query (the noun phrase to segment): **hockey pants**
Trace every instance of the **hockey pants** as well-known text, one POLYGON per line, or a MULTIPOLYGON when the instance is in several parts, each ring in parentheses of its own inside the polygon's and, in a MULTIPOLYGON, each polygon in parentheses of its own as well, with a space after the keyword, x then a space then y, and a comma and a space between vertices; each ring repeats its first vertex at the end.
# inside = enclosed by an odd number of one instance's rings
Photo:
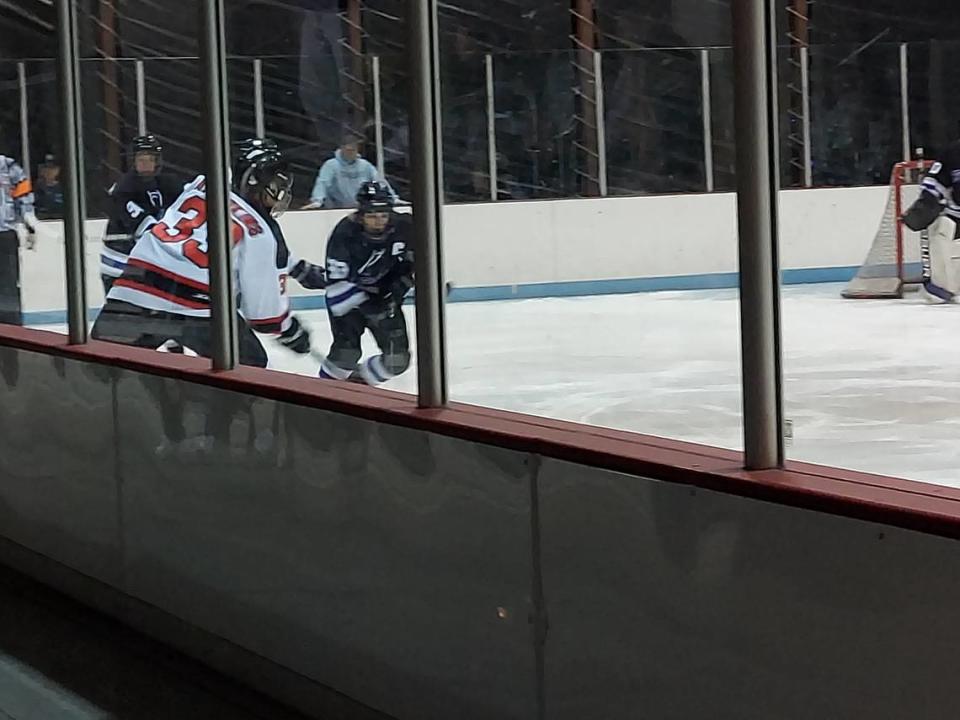
MULTIPOLYGON (((212 354, 212 335, 209 318, 198 318, 145 309, 122 301, 108 300, 101 311, 93 327, 91 335, 96 339, 155 350, 172 340, 206 358, 210 358, 212 354)), ((267 366, 267 354, 260 341, 244 320, 238 316, 240 364, 263 368, 267 366)))
POLYGON ((405 318, 400 307, 393 312, 381 304, 368 303, 339 318, 330 314, 331 330, 334 338, 330 350, 321 370, 321 375, 342 380, 350 378, 355 372, 368 384, 377 385, 405 371, 410 365, 409 342, 405 318), (364 332, 369 328, 382 354, 370 359, 360 367, 356 366, 362 355, 361 339, 364 332))
POLYGON ((0 232, 0 323, 18 325, 22 324, 20 282, 19 239, 17 233, 13 230, 0 232))

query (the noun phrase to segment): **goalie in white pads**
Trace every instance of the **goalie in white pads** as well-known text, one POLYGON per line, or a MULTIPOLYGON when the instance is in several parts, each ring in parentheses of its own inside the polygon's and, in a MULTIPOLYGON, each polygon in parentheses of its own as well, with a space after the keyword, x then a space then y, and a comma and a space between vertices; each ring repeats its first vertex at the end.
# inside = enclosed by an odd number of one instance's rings
POLYGON ((960 292, 960 140, 950 145, 940 161, 934 163, 922 182, 920 196, 903 216, 902 220, 907 227, 915 231, 927 231, 928 239, 921 247, 923 270, 923 286, 922 293, 927 301, 934 304, 956 302, 960 292))
MULTIPOLYGON (((204 357, 210 357, 212 348, 207 243, 205 180, 201 175, 191 182, 160 218, 145 229, 134 247, 123 275, 115 281, 92 331, 93 338, 157 350, 172 340, 204 357)), ((292 179, 282 154, 273 147, 245 142, 232 169, 233 191, 230 198, 231 235, 240 314, 240 363, 266 368, 267 354, 253 331, 278 335, 279 343, 299 354, 310 352, 310 334, 291 313, 284 289, 289 271, 307 287, 309 279, 322 286, 322 269, 300 260, 293 268, 280 227, 275 219, 290 202, 292 179)))

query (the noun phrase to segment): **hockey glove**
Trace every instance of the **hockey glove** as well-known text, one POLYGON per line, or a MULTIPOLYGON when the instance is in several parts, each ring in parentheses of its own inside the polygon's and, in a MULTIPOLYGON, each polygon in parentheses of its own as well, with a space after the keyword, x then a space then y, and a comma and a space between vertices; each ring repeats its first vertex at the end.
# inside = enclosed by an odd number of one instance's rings
POLYGON ((407 275, 396 280, 390 284, 385 295, 390 305, 393 315, 402 305, 405 297, 413 285, 413 279, 407 275))
POLYGON ((279 334, 279 341, 283 346, 292 351, 299 354, 306 354, 310 352, 311 344, 309 332, 301 324, 296 316, 291 316, 289 326, 279 334))
POLYGON ((308 262, 304 260, 300 260, 290 271, 290 276, 298 282, 306 289, 315 290, 326 288, 326 280, 325 271, 323 267, 308 262))
POLYGON ((18 223, 15 228, 19 242, 28 250, 35 250, 36 246, 36 232, 34 227, 28 226, 21 223, 18 223))

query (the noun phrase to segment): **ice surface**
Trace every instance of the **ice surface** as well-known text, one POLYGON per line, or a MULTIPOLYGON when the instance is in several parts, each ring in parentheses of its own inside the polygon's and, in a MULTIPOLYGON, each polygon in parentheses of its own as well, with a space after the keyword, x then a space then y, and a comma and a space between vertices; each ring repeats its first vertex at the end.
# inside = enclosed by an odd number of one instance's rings
MULTIPOLYGON (((591 297, 452 304, 446 308, 452 400, 738 449, 741 445, 738 298, 735 290, 713 290, 591 297)), ((787 287, 782 296, 786 414, 795 427, 789 458, 960 487, 960 306, 926 306, 916 295, 903 300, 855 301, 840 299, 841 284, 787 287)), ((271 365, 284 371, 316 374, 317 361, 270 345, 271 365)), ((315 348, 325 352, 331 339, 326 314, 318 311, 300 314, 312 331, 315 348)), ((414 367, 407 374, 388 383, 387 388, 414 393, 417 384, 414 367)), ((375 352, 371 341, 365 346, 366 354, 375 352)), ((412 307, 405 308, 412 329, 412 307)))

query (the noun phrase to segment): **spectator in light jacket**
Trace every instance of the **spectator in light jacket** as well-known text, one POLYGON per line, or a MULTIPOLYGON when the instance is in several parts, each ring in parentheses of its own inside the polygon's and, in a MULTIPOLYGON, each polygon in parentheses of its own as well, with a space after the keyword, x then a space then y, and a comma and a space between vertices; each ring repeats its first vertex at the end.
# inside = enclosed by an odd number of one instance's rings
POLYGON ((356 208, 356 195, 361 185, 365 182, 377 180, 386 184, 396 202, 397 196, 385 179, 380 177, 375 166, 361 156, 359 152, 359 143, 356 138, 348 137, 341 144, 334 157, 326 161, 320 168, 309 202, 304 209, 321 208, 356 208))

